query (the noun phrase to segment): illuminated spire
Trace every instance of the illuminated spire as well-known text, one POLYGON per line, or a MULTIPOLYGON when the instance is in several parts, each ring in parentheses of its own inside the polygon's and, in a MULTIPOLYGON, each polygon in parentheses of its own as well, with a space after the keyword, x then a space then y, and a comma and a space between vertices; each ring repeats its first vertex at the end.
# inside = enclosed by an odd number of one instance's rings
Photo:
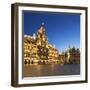
POLYGON ((34 32, 33 37, 33 39, 36 39, 36 34, 34 32))
POLYGON ((45 32, 44 22, 43 21, 38 31, 40 34, 44 34, 45 32))

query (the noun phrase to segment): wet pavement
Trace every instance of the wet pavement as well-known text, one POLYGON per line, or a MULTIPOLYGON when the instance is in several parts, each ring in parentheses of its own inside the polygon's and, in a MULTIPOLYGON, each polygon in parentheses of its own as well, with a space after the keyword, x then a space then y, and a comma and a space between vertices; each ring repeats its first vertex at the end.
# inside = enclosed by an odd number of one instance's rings
POLYGON ((32 77, 45 76, 57 76, 60 75, 58 76, 62 75, 60 76, 67 75, 80 75, 80 64, 68 64, 64 65, 56 64, 53 64, 49 65, 36 65, 24 66, 23 71, 24 69, 23 76, 26 77, 32 77))

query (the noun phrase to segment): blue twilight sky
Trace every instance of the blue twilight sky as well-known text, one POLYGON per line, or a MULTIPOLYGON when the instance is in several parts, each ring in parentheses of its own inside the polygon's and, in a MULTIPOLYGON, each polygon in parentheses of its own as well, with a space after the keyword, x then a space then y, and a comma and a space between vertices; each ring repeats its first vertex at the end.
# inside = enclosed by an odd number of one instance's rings
POLYGON ((33 11, 35 12, 31 11, 23 11, 23 20, 24 34, 33 35, 33 33, 37 33, 37 32, 40 27, 43 21, 44 23, 44 25, 46 30, 46 34, 50 43, 53 45, 55 45, 57 49, 61 52, 65 50, 70 46, 72 47, 73 46, 77 47, 75 48, 80 48, 80 14, 71 14, 67 13, 69 14, 65 13, 55 13, 41 12, 33 11))

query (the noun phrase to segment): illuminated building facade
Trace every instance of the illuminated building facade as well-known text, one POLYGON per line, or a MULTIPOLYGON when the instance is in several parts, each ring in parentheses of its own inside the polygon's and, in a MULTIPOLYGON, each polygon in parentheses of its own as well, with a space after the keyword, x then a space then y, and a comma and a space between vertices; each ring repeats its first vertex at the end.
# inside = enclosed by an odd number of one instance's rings
POLYGON ((70 63, 75 63, 79 64, 80 62, 80 50, 75 48, 74 46, 73 48, 69 48, 68 52, 67 53, 67 60, 66 58, 67 61, 65 62, 70 63))
POLYGON ((68 49, 65 53, 59 54, 59 51, 54 47, 56 46, 51 45, 48 41, 48 39, 45 33, 45 28, 43 23, 40 28, 39 28, 37 33, 35 34, 34 32, 33 36, 28 35, 24 35, 24 63, 25 65, 38 64, 46 64, 57 63, 59 62, 61 64, 65 64, 65 63, 67 64, 78 63, 79 65, 80 61, 80 53, 79 49, 71 48, 68 49))
POLYGON ((44 63, 42 64, 46 63, 44 64, 49 63, 54 63, 58 61, 59 59, 58 60, 59 53, 57 49, 52 45, 48 42, 48 39, 45 33, 45 29, 44 24, 42 24, 37 33, 36 35, 34 32, 33 36, 28 35, 24 35, 24 61, 25 65, 36 64, 44 63))

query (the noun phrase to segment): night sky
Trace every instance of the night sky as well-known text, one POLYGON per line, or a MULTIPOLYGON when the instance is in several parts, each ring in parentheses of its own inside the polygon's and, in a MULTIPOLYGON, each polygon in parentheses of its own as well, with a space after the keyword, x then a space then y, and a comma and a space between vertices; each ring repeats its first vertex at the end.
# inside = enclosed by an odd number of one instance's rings
POLYGON ((55 45, 57 49, 61 52, 65 50, 70 46, 72 47, 75 46, 76 48, 80 48, 80 14, 75 14, 59 13, 53 13, 34 11, 35 12, 31 11, 23 11, 23 20, 24 34, 31 35, 33 35, 33 33, 37 33, 38 30, 43 22, 44 22, 44 25, 46 30, 46 34, 50 43, 53 45, 55 45))

